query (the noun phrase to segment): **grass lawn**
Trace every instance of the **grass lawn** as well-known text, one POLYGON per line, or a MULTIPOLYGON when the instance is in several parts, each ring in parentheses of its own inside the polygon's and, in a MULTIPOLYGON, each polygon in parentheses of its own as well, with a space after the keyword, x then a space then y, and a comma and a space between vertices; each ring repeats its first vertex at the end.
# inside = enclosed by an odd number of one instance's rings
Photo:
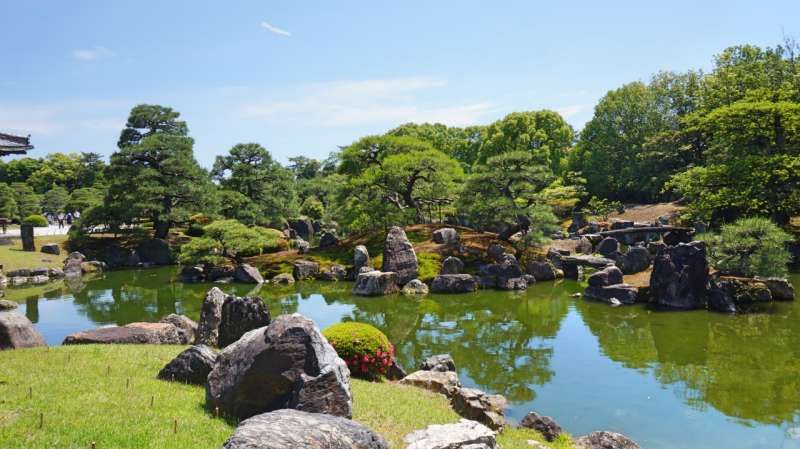
POLYGON ((63 259, 66 258, 65 251, 63 247, 68 237, 65 235, 58 235, 54 236, 35 236, 35 244, 38 251, 32 252, 28 252, 22 251, 22 244, 20 239, 14 239, 12 245, 0 245, 0 264, 5 272, 22 268, 38 268, 42 267, 51 268, 61 268, 63 265, 63 259), (62 255, 56 256, 39 252, 41 246, 50 243, 59 243, 62 247, 62 255))
MULTIPOLYGON (((6 351, 0 352, 0 445, 3 449, 88 448, 104 449, 108 448, 165 449, 174 448, 219 449, 235 427, 235 422, 212 417, 204 409, 204 391, 201 387, 161 381, 154 378, 161 367, 184 348, 175 346, 88 345, 6 351)), ((394 448, 403 448, 402 439, 407 433, 434 423, 456 422, 459 418, 450 408, 444 397, 415 388, 389 383, 375 383, 353 380, 354 419, 383 435, 394 448)), ((528 439, 541 440, 537 433, 509 428, 497 439, 504 449, 526 448, 528 439)), ((562 449, 570 448, 569 438, 563 437, 551 447, 562 449)))

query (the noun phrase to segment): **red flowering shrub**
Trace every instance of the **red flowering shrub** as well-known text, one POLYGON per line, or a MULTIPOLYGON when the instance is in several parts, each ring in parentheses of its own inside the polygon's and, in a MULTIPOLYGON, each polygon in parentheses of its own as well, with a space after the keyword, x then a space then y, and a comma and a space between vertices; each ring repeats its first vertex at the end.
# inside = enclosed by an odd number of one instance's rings
POLYGON ((388 369, 394 362, 395 349, 386 336, 379 330, 368 324, 352 322, 345 322, 332 325, 324 330, 323 334, 348 366, 352 376, 367 379, 378 379, 386 374, 388 369))

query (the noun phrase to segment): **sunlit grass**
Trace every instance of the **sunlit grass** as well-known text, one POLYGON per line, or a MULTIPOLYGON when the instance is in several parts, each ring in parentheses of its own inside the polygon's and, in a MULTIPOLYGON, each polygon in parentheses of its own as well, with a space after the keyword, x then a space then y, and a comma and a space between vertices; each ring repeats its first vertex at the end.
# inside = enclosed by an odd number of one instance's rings
POLYGON ((6 272, 17 269, 26 268, 30 269, 43 267, 46 268, 60 268, 63 264, 63 260, 66 256, 62 246, 62 255, 56 256, 39 252, 43 244, 54 243, 61 245, 67 240, 67 236, 63 235, 56 236, 35 236, 35 244, 37 251, 33 252, 22 251, 22 244, 20 239, 14 239, 12 245, 0 245, 0 262, 3 266, 3 270, 6 272))

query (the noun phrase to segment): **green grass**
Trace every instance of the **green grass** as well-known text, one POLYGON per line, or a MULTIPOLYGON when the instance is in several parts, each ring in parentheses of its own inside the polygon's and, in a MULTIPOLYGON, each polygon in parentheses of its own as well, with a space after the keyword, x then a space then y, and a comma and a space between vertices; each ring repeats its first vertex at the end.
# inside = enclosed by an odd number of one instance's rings
MULTIPOLYGON (((204 391, 202 387, 161 381, 154 378, 162 366, 184 348, 176 346, 88 345, 6 351, 0 352, 0 445, 3 449, 90 448, 94 441, 96 449, 117 448, 156 449, 219 448, 235 428, 235 422, 213 417, 204 410, 204 391)), ((375 383, 353 380, 354 418, 384 436, 394 448, 403 448, 402 436, 431 424, 454 422, 459 419, 444 397, 416 388, 390 383, 375 383)), ((497 438, 504 449, 526 448, 528 439, 542 440, 535 432, 509 428, 497 438)), ((569 438, 565 437, 550 446, 557 449, 569 449, 569 438)))
POLYGON ((67 240, 67 236, 63 235, 57 236, 35 236, 36 252, 28 252, 22 251, 22 244, 20 239, 14 239, 12 245, 0 245, 0 264, 2 264, 4 272, 22 268, 37 268, 41 267, 52 268, 61 268, 65 257, 64 253, 63 244, 67 240), (62 255, 56 256, 39 252, 43 244, 56 243, 62 245, 62 255))

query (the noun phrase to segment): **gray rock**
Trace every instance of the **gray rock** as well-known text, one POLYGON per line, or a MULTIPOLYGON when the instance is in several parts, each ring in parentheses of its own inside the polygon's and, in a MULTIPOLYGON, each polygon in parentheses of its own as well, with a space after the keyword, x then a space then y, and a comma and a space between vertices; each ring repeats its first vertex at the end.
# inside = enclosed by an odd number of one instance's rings
POLYGON ((600 287, 623 283, 623 274, 621 270, 614 266, 609 266, 590 275, 587 279, 589 286, 600 287))
POLYGON ((725 313, 734 313, 745 310, 754 303, 765 302, 769 302, 773 300, 771 293, 766 284, 757 280, 750 278, 745 278, 722 276, 711 281, 711 287, 709 291, 709 309, 725 313))
POLYGON ((68 335, 62 343, 66 345, 75 344, 167 344, 174 345, 183 344, 177 328, 169 323, 152 323, 138 322, 128 324, 124 326, 115 326, 99 328, 93 330, 78 332, 68 335))
POLYGON ((272 278, 272 283, 279 285, 287 285, 294 284, 295 280, 292 274, 288 273, 281 273, 272 278))
POLYGON ((41 246, 40 252, 47 254, 56 255, 60 255, 61 251, 60 245, 56 243, 48 243, 50 244, 45 244, 41 246))
POLYGON ((197 338, 198 328, 198 324, 189 318, 183 315, 171 314, 159 320, 159 322, 172 324, 177 328, 179 336, 181 340, 181 344, 194 344, 197 338))
POLYGON ((447 274, 458 274, 462 272, 464 268, 464 263, 459 257, 451 256, 444 259, 440 272, 440 274, 446 275, 447 274))
POLYGON ((224 444, 223 449, 389 449, 389 445, 382 437, 359 423, 340 417, 317 413, 310 413, 294 410, 278 410, 251 417, 241 422, 232 435, 224 444))
POLYGON ((168 243, 162 239, 150 239, 141 242, 136 248, 136 252, 138 255, 141 262, 146 265, 170 265, 173 261, 173 255, 168 243))
POLYGON ((474 277, 468 274, 447 274, 437 276, 431 284, 431 291, 435 293, 467 293, 477 291, 477 283, 474 277))
POLYGON ((359 245, 354 248, 354 258, 353 273, 357 276, 360 272, 361 268, 370 266, 370 258, 369 253, 367 249, 364 245, 359 245))
POLYGON ((567 232, 576 232, 588 225, 585 211, 577 211, 572 213, 572 222, 569 227, 567 232))
POLYGON ((34 228, 30 225, 24 224, 20 226, 20 233, 22 244, 22 250, 28 252, 32 252, 36 251, 34 239, 34 228))
POLYGON ((392 294, 399 291, 397 274, 393 272, 370 271, 358 274, 355 284, 352 291, 353 295, 366 296, 379 296, 392 294))
POLYGON ((299 254, 307 254, 310 250, 311 246, 309 242, 300 238, 298 238, 293 241, 293 247, 297 250, 299 254))
POLYGON ((36 329, 29 319, 23 315, 11 312, 0 313, 0 350, 25 348, 42 347, 47 346, 43 337, 36 329))
POLYGON ((248 264, 240 264, 236 266, 234 273, 234 277, 238 282, 256 284, 260 284, 264 282, 264 280, 259 271, 254 267, 248 264))
POLYGON ((401 289, 401 293, 408 296, 425 295, 429 293, 429 287, 419 279, 415 279, 410 281, 401 289))
POLYGON ((490 244, 487 249, 487 253, 488 257, 492 260, 497 260, 505 253, 505 249, 502 245, 498 244, 490 244))
POLYGON ((612 432, 602 431, 597 431, 578 438, 574 440, 574 445, 576 449, 642 449, 638 444, 621 434, 612 432))
POLYGON ((454 244, 458 244, 460 239, 458 234, 456 230, 452 228, 442 228, 433 232, 433 241, 436 243, 449 245, 454 244))
POLYGON ((478 422, 463 419, 456 423, 439 425, 439 424, 430 425, 425 430, 418 430, 404 437, 407 449, 498 449, 495 432, 478 422))
POLYGON ((793 301, 795 298, 795 293, 793 285, 786 278, 770 277, 758 277, 757 280, 764 283, 771 293, 772 299, 778 301, 793 301))
POLYGON ((542 416, 537 413, 532 411, 527 414, 520 422, 520 427, 532 429, 540 433, 546 440, 551 442, 558 438, 562 432, 562 428, 555 420, 548 416, 542 416))
POLYGON ((649 242, 646 247, 651 256, 655 256, 660 252, 668 246, 663 242, 657 241, 659 242, 649 242))
POLYGON ((350 374, 345 362, 338 357, 335 351, 312 321, 298 314, 279 316, 268 326, 250 331, 220 353, 206 384, 206 400, 209 406, 216 407, 235 417, 246 418, 265 412, 286 408, 316 413, 323 413, 350 418, 352 414, 352 397, 350 391, 350 374))
POLYGON ((497 289, 502 290, 510 291, 517 290, 526 290, 528 286, 527 282, 523 276, 518 277, 510 278, 498 278, 496 286, 497 289))
POLYGON ((303 260, 298 260, 293 263, 293 276, 295 280, 301 280, 312 279, 316 277, 319 272, 319 263, 313 261, 303 260))
POLYGON ((491 395, 477 389, 467 388, 459 388, 451 399, 451 404, 454 410, 460 415, 465 418, 479 422, 494 430, 502 430, 506 423, 504 415, 504 410, 507 405, 507 399, 501 395, 491 395))
POLYGON ((650 267, 651 261, 650 251, 643 247, 635 246, 629 248, 628 252, 617 257, 616 264, 625 274, 634 274, 644 271, 650 267))
POLYGON ((605 257, 611 258, 615 258, 620 250, 620 244, 618 240, 612 237, 606 237, 598 244, 597 249, 597 253, 598 253, 605 257))
POLYGON ((662 238, 663 242, 668 246, 675 246, 681 243, 691 243, 691 238, 688 234, 684 232, 674 231, 669 231, 664 234, 662 238))
POLYGON ((704 242, 697 241, 687 244, 682 243, 675 246, 667 247, 655 257, 650 283, 651 301, 656 307, 678 309, 693 309, 706 308, 709 285, 709 269, 706 256, 706 246, 704 242))
POLYGON ((17 302, 6 300, 0 300, 0 311, 6 311, 16 309, 18 306, 17 302))
POLYGON ((424 389, 450 397, 454 394, 460 385, 457 374, 452 371, 433 371, 421 370, 412 373, 400 380, 400 384, 409 385, 424 389))
POLYGON ((48 275, 50 278, 57 279, 64 278, 65 274, 63 270, 59 268, 50 268, 48 271, 48 275))
POLYGON ((557 272, 555 267, 550 261, 529 261, 526 265, 526 272, 534 277, 536 281, 549 281, 557 279, 557 272))
POLYGON ((329 269, 318 274, 318 279, 326 281, 335 281, 346 280, 348 275, 346 267, 338 264, 334 264, 329 267, 329 269))
POLYGON ((218 345, 219 326, 222 319, 222 305, 228 296, 217 287, 213 287, 207 292, 201 308, 200 319, 198 325, 198 330, 197 343, 214 347, 218 345))
POLYGON ((330 232, 324 232, 320 238, 319 247, 324 249, 334 247, 339 244, 339 240, 336 235, 330 232))
POLYGON ((198 385, 204 385, 212 369, 216 360, 217 354, 207 346, 203 345, 199 345, 190 347, 183 351, 160 370, 157 376, 161 380, 175 381, 198 385))
POLYGON ((270 323, 270 313, 267 304, 259 297, 236 297, 232 295, 228 295, 223 303, 221 311, 221 318, 219 329, 218 343, 220 348, 224 348, 235 342, 246 333, 252 330, 266 326, 270 323))
POLYGON ((78 252, 71 252, 65 260, 63 268, 63 271, 67 277, 80 277, 83 273, 81 268, 81 264, 85 261, 85 257, 82 253, 78 252))
POLYGON ((611 221, 611 229, 613 230, 617 230, 631 228, 635 226, 634 222, 630 220, 626 220, 616 219, 611 221))
POLYGON ((294 230, 298 236, 307 241, 312 241, 315 232, 312 219, 307 218, 299 218, 287 221, 290 229, 294 230))
POLYGON ((455 362, 450 354, 440 354, 427 357, 420 366, 420 370, 443 372, 451 371, 455 372, 456 370, 455 362))
POLYGON ((609 303, 613 305, 618 305, 617 303, 629 305, 634 304, 638 301, 638 290, 634 286, 622 283, 599 287, 589 286, 584 290, 583 295, 586 298, 609 303))
POLYGON ((395 272, 397 277, 397 283, 403 285, 413 279, 418 278, 418 261, 413 247, 402 228, 395 226, 390 229, 387 235, 384 245, 382 272, 395 272))
POLYGON ((587 238, 582 236, 577 239, 578 241, 576 247, 576 252, 586 254, 593 254, 593 245, 591 241, 587 238))

